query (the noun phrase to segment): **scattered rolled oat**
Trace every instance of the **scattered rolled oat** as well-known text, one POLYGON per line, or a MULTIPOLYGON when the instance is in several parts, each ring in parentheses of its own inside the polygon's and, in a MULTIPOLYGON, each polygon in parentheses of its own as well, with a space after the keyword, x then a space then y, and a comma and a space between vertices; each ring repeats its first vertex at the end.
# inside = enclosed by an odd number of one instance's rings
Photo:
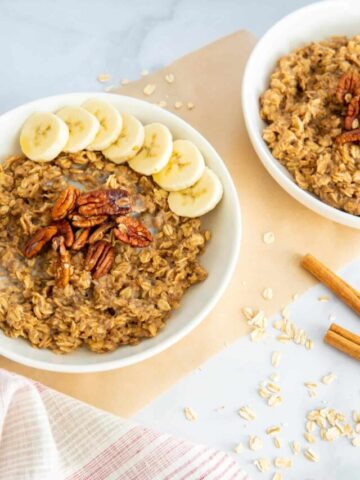
POLYGON ((281 387, 277 384, 273 382, 268 382, 267 385, 267 389, 272 393, 279 393, 281 391, 281 387))
POLYGON ((121 80, 121 84, 124 85, 125 85, 129 84, 129 80, 126 78, 125 78, 121 80))
POLYGON ((171 84, 175 81, 175 77, 174 74, 170 73, 169 73, 165 75, 165 81, 170 84, 171 84))
POLYGON ((330 373, 322 377, 322 383, 326 385, 328 385, 332 383, 336 378, 336 375, 334 373, 330 373))
POLYGON ((244 419, 250 421, 255 420, 256 416, 252 409, 251 410, 248 406, 244 406, 240 408, 239 407, 238 414, 244 419))
POLYGON ((279 382, 280 380, 280 376, 279 374, 274 372, 275 373, 273 373, 269 376, 270 380, 272 380, 274 382, 279 382))
POLYGON ((143 92, 146 96, 150 96, 151 95, 155 92, 156 88, 156 85, 154 84, 148 84, 144 87, 143 92))
POLYGON ((187 102, 186 106, 188 110, 193 110, 195 107, 194 103, 190 102, 187 102))
POLYGON ((196 421, 198 417, 197 418, 197 414, 193 411, 193 409, 189 407, 185 407, 184 410, 184 414, 186 419, 193 422, 194 421, 196 421))
POLYGON ((258 392, 259 396, 265 399, 269 398, 271 394, 270 393, 268 390, 263 387, 260 387, 258 390, 258 392))
POLYGON ((282 404, 283 402, 283 400, 281 396, 279 395, 272 395, 268 400, 268 405, 271 407, 276 407, 282 404))
POLYGON ((270 231, 263 234, 263 242, 268 245, 274 243, 275 239, 275 236, 273 232, 270 231))
POLYGON ((249 439, 249 448, 254 451, 260 450, 263 446, 263 443, 260 437, 256 436, 250 436, 249 439))
POLYGON ((323 436, 325 440, 330 441, 332 441, 338 437, 339 437, 340 433, 340 430, 336 427, 331 427, 328 429, 324 431, 326 432, 323 432, 323 436))
POLYGON ((270 463, 268 459, 266 458, 260 458, 254 461, 254 465, 258 468, 259 471, 263 473, 269 470, 270 468, 270 463))
POLYGON ((283 476, 281 472, 275 472, 275 473, 272 478, 272 480, 283 480, 283 476))
POLYGON ((291 341, 291 337, 290 337, 287 335, 278 335, 276 338, 279 342, 284 343, 289 343, 291 341))
POLYGON ((305 458, 309 460, 310 461, 314 462, 318 462, 319 461, 319 457, 312 449, 308 448, 304 450, 304 454, 305 458))
POLYGON ((275 467, 280 468, 291 468, 293 463, 291 458, 287 457, 276 457, 274 461, 274 463, 275 467))
POLYGON ((106 86, 104 90, 106 91, 104 92, 110 92, 116 87, 113 85, 110 85, 106 86))
POLYGON ((275 436, 273 439, 274 445, 275 447, 279 449, 282 448, 283 444, 283 443, 280 437, 275 436))
POLYGON ((158 104, 158 106, 162 108, 166 108, 167 106, 167 102, 163 100, 160 100, 158 104))
POLYGON ((242 310, 242 312, 246 320, 250 320, 254 317, 255 313, 253 309, 254 308, 248 307, 244 307, 242 310))
POLYGON ((306 423, 306 424, 305 428, 308 433, 311 433, 315 431, 316 425, 315 421, 311 420, 308 420, 306 423))
POLYGON ((305 432, 304 435, 305 440, 309 443, 315 443, 316 441, 316 439, 311 433, 305 432))
POLYGON ((301 450, 301 446, 299 442, 297 441, 293 441, 291 444, 291 449, 294 455, 295 455, 299 454, 301 450))
POLYGON ((329 321, 331 322, 335 322, 336 318, 336 315, 334 314, 330 314, 329 317, 329 321))
POLYGON ((143 69, 141 72, 141 76, 144 77, 149 75, 149 71, 147 69, 143 69))
POLYGON ((100 83, 104 83, 109 81, 111 78, 110 74, 103 73, 98 75, 97 79, 100 83))
POLYGON ((312 340, 308 339, 307 339, 305 343, 305 348, 308 350, 312 350, 314 346, 314 344, 312 340))
POLYGON ((281 431, 281 427, 276 425, 272 426, 271 426, 266 429, 266 433, 269 435, 272 435, 280 432, 281 431))
POLYGON ((271 287, 267 287, 263 290, 262 294, 263 298, 267 300, 271 300, 273 297, 273 291, 271 287))
POLYGON ((318 385, 317 384, 316 382, 305 382, 304 384, 306 388, 312 389, 316 389, 318 385))
POLYGON ((328 296, 324 295, 321 296, 319 296, 318 299, 320 302, 327 302, 331 299, 328 296))
POLYGON ((299 298, 299 294, 298 293, 294 293, 292 297, 292 300, 295 301, 299 298))
POLYGON ((355 447, 360 447, 360 436, 357 436, 353 438, 352 441, 352 445, 355 447))
POLYGON ((264 329, 256 327, 250 334, 250 335, 252 342, 257 342, 264 338, 264 337, 266 333, 264 329))
POLYGON ((233 449, 234 452, 237 453, 241 453, 241 452, 244 448, 243 444, 241 442, 237 444, 233 449))
POLYGON ((360 423, 360 411, 353 411, 352 413, 352 417, 355 423, 360 423))
POLYGON ((280 363, 281 355, 282 354, 278 351, 274 351, 272 354, 271 361, 272 366, 274 367, 278 367, 280 363))
POLYGON ((181 101, 176 101, 174 104, 175 109, 179 109, 182 108, 183 104, 181 101))

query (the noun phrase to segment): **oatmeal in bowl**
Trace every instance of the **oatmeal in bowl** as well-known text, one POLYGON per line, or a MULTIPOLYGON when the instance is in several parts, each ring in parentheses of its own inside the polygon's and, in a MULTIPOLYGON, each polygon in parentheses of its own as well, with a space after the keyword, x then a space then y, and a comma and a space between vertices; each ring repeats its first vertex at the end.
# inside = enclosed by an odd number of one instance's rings
POLYGON ((329 205, 354 215, 360 215, 360 128, 360 65, 359 61, 360 49, 360 35, 351 38, 343 37, 334 37, 323 41, 310 43, 295 50, 279 60, 270 78, 269 88, 260 96, 260 115, 267 124, 263 131, 263 136, 273 155, 290 172, 298 186, 314 194, 329 205))
MULTIPOLYGON (((217 249, 223 242, 213 219, 226 201, 229 177, 218 166, 205 140, 191 135, 191 128, 171 114, 137 100, 104 93, 93 98, 76 94, 52 98, 46 111, 29 107, 24 112, 16 130, 22 152, 3 159, 0 169, 1 226, 0 235, 0 267, 3 275, 0 288, 0 352, 19 361, 37 366, 54 370, 71 371, 103 370, 135 362, 165 348, 191 329, 208 311, 230 277, 236 258, 228 257, 225 271, 219 266, 214 274, 220 274, 220 292, 216 288, 217 281, 211 271, 217 263, 210 251, 213 243, 217 249), (68 127, 68 135, 63 135, 63 123, 68 127), (120 115, 120 129, 117 115, 113 116, 113 109, 120 115), (118 129, 115 136, 110 133, 113 127, 118 129)), ((226 232, 231 226, 223 223, 226 232)))

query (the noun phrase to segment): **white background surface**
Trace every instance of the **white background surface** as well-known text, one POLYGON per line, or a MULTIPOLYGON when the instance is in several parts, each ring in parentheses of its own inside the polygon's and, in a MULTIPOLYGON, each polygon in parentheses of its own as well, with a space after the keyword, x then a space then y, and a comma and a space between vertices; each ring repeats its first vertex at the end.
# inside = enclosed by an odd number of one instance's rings
MULTIPOLYGON (((110 73, 115 86, 123 78, 136 79, 143 68, 154 70, 184 54, 233 31, 246 27, 259 36, 275 21, 288 12, 311 2, 302 0, 125 0, 0 0, 0 112, 4 111, 33 99, 57 93, 105 89, 95 80, 99 73, 110 73)), ((240 441, 246 445, 248 434, 259 434, 265 442, 265 448, 257 453, 246 449, 237 457, 255 478, 272 478, 272 474, 258 474, 251 462, 258 457, 291 456, 287 442, 296 439, 306 446, 302 436, 306 411, 327 405, 341 409, 348 417, 353 409, 360 409, 360 365, 324 345, 320 341, 329 321, 329 313, 336 314, 338 323, 354 331, 359 331, 358 319, 334 299, 325 304, 316 300, 323 291, 322 287, 316 287, 292 305, 292 317, 297 324, 306 329, 316 343, 311 353, 297 346, 280 344, 270 337, 266 342, 254 345, 245 337, 222 352, 162 396, 137 415, 136 419, 149 425, 230 451, 240 441), (279 370, 285 403, 276 409, 269 408, 257 394, 258 383, 274 371, 270 364, 270 351, 282 350, 283 356, 279 370), (330 370, 337 374, 337 380, 330 386, 319 385, 319 397, 310 399, 303 385, 303 381, 317 381, 330 370), (265 427, 279 422, 286 424, 281 435, 285 446, 277 452, 264 432, 265 427), (235 413, 241 405, 251 405, 258 415, 255 421, 248 424, 235 413), (185 420, 182 412, 183 406, 191 406, 198 414, 198 421, 191 423, 185 420), (224 410, 215 411, 222 404, 224 410)), ((294 458, 294 468, 284 473, 284 479, 301 480, 360 480, 360 450, 350 446, 348 440, 341 439, 331 444, 318 441, 312 448, 321 455, 319 464, 311 464, 300 455, 294 458)), ((344 271, 346 277, 360 287, 359 260, 344 271)))

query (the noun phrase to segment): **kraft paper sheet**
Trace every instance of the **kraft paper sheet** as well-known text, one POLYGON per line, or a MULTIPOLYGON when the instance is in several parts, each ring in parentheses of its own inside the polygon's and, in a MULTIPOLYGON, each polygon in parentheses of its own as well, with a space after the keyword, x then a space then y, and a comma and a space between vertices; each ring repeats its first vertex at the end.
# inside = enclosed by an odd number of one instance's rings
POLYGON ((92 374, 58 374, 24 367, 4 358, 0 358, 0 367, 26 375, 58 390, 115 414, 127 416, 135 412, 220 350, 228 343, 233 342, 247 331, 240 312, 244 305, 264 309, 268 315, 273 314, 290 301, 293 294, 302 292, 313 284, 313 279, 299 267, 299 256, 309 251, 321 259, 332 268, 336 269, 360 254, 360 233, 326 220, 302 206, 281 189, 265 170, 251 147, 243 121, 240 99, 241 80, 247 58, 256 41, 253 35, 246 32, 237 32, 184 57, 161 71, 121 88, 118 92, 156 102, 166 100, 170 106, 176 101, 193 102, 196 107, 192 110, 170 108, 201 132, 219 152, 231 173, 239 194, 243 218, 243 235, 240 259, 235 275, 223 298, 202 324, 183 340, 159 355, 133 366, 109 372, 92 374), (275 244, 267 245, 262 241, 262 233, 272 230, 276 236, 275 244), (156 92, 150 97, 145 97, 141 91, 147 83, 156 83, 156 92), (262 298, 261 293, 266 286, 273 287, 274 299, 268 302, 262 298), (165 83, 164 77, 167 72, 176 75, 174 84, 165 83))

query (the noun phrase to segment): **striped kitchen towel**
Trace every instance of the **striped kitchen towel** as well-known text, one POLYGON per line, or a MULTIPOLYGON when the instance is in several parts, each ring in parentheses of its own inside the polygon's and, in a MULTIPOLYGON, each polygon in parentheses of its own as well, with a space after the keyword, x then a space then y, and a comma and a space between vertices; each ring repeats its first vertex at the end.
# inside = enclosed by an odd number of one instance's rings
POLYGON ((0 369, 0 480, 178 480, 251 480, 247 475, 230 456, 222 452, 175 438, 129 422, 80 402, 25 378, 0 369))

